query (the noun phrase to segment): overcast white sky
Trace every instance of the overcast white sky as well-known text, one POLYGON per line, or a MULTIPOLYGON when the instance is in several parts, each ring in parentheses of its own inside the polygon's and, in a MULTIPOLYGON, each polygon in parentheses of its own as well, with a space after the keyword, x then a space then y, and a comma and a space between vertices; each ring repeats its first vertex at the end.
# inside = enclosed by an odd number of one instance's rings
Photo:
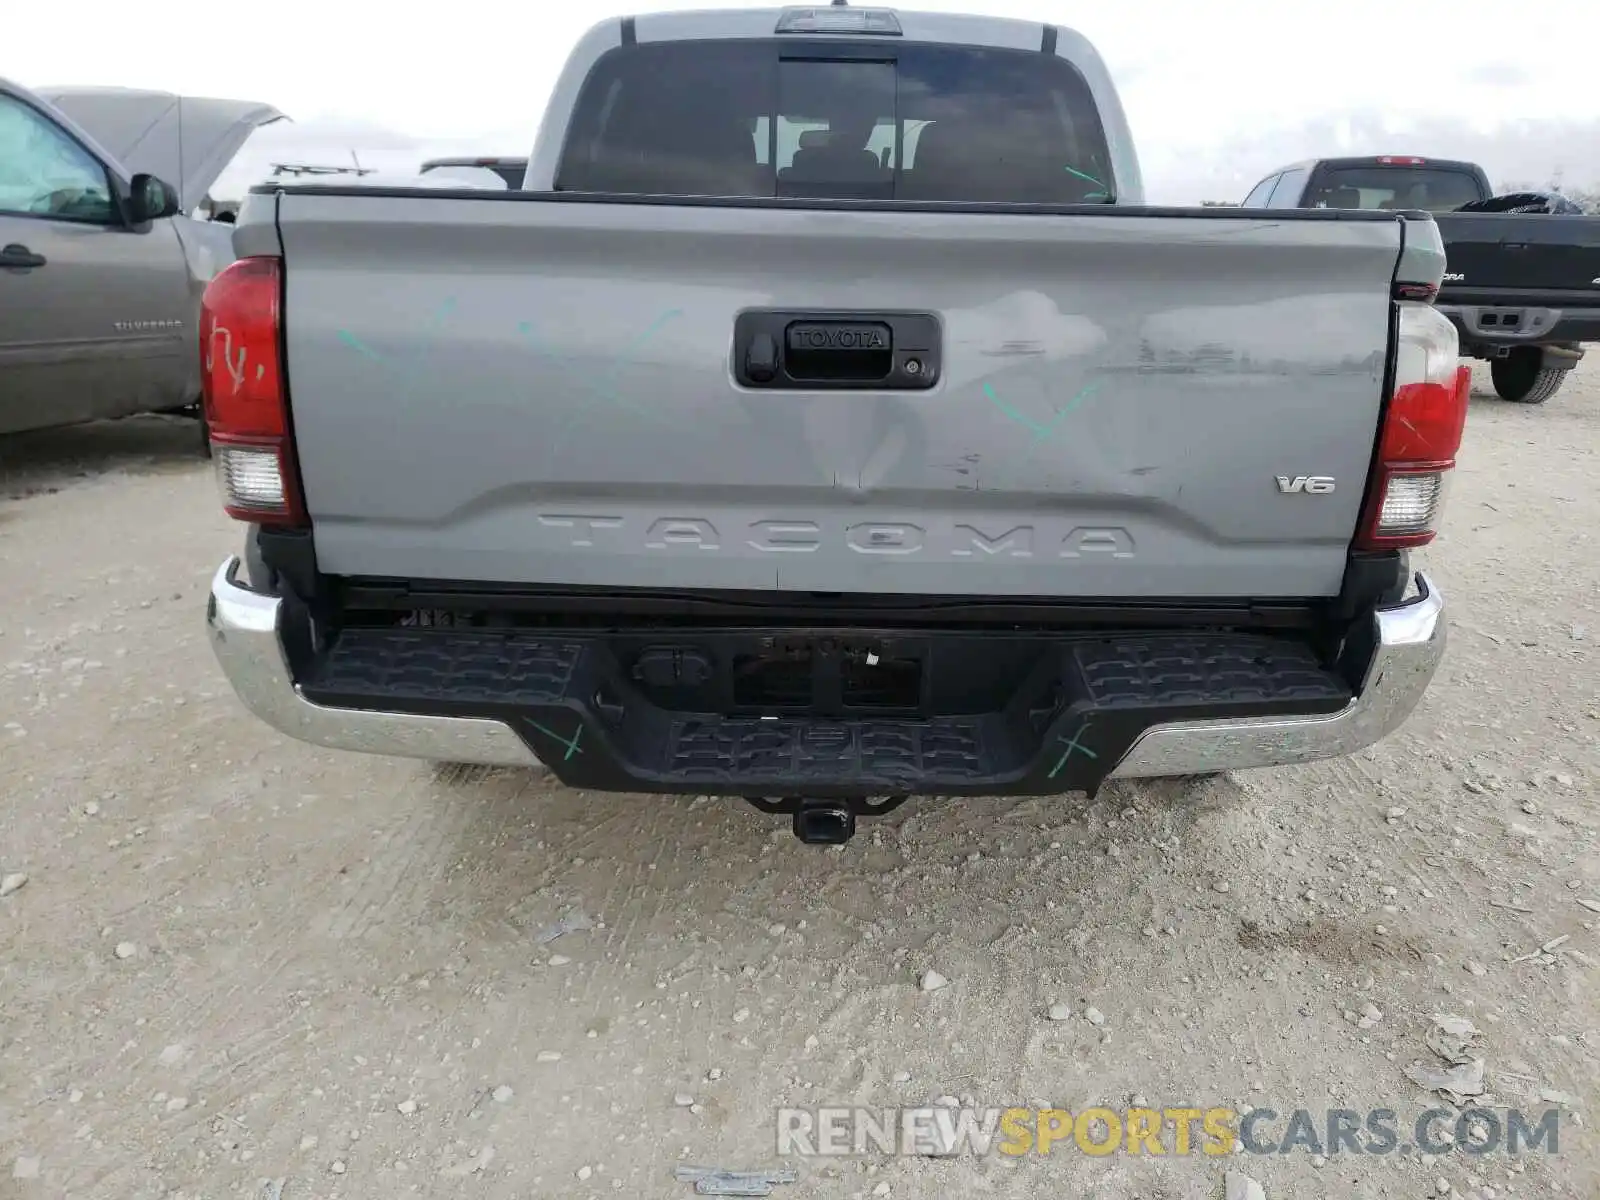
MULTIPOLYGON (((1559 168, 1571 186, 1600 182, 1600 98, 1593 47, 1600 32, 1600 0, 1547 0, 1512 6, 1500 0, 1349 0, 1314 6, 1293 0, 1095 0, 921 0, 901 7, 1004 15, 1074 26, 1098 45, 1123 93, 1153 200, 1237 199, 1255 178, 1283 160, 1340 152, 1450 154, 1474 147, 1497 180, 1540 181, 1559 168)), ((459 0, 447 4, 361 0, 279 0, 144 7, 106 0, 64 4, 9 4, 0 45, 0 72, 27 84, 116 84, 266 101, 296 119, 292 138, 318 148, 351 141, 389 168, 422 153, 526 153, 554 76, 580 32, 604 16, 661 9, 749 7, 748 0, 459 0)))

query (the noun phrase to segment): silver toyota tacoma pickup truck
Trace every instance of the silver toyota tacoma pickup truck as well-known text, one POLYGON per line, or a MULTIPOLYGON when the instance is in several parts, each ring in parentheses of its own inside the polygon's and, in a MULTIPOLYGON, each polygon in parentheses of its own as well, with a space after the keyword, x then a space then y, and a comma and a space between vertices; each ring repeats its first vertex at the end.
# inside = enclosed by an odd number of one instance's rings
POLYGON ((1092 792, 1108 777, 1192 775, 1345 755, 1390 734, 1419 702, 1445 647, 1444 598, 1405 556, 1432 539, 1466 414, 1456 331, 1431 305, 1445 265, 1439 234, 1427 213, 1149 207, 1124 114, 1100 56, 1072 30, 1021 21, 838 6, 640 16, 601 22, 581 40, 560 77, 519 192, 271 183, 243 204, 231 265, 204 298, 205 401, 226 511, 248 525, 245 552, 216 571, 207 616, 216 656, 247 708, 288 735, 326 747, 453 762, 544 765, 573 788, 741 796, 792 819, 803 841, 836 842, 905 797, 1092 792))

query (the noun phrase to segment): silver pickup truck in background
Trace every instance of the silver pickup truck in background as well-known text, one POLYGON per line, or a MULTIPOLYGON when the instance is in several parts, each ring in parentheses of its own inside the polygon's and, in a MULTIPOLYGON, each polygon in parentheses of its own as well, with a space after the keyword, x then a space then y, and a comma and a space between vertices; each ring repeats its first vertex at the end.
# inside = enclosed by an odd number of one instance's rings
POLYGON ((281 731, 321 746, 447 761, 545 765, 574 788, 743 796, 792 819, 802 841, 831 842, 907 796, 1093 792, 1106 778, 1198 774, 1347 754, 1386 736, 1417 704, 1444 650, 1443 598, 1405 553, 1432 540, 1467 410, 1455 330, 1431 306, 1445 263, 1428 214, 1146 207, 1128 124, 1100 56, 1072 30, 1022 21, 841 7, 664 14, 602 22, 583 38, 558 81, 520 192, 302 185, 258 187, 240 210, 235 262, 206 291, 206 401, 226 511, 248 525, 245 552, 216 571, 207 614, 215 654, 246 706, 281 731))
POLYGON ((0 79, 0 434, 159 411, 199 410, 200 368, 197 352, 200 297, 211 277, 232 259, 231 226, 195 218, 210 187, 253 131, 283 116, 269 105, 122 88, 58 87, 32 91, 0 79))

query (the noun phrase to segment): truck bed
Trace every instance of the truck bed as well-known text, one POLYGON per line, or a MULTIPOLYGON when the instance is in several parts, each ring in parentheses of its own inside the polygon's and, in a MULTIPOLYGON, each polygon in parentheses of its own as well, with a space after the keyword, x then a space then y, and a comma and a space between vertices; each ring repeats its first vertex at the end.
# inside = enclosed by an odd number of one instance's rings
POLYGON ((1391 325, 1391 290, 1407 227, 1395 214, 891 204, 618 200, 565 193, 457 193, 317 187, 276 191, 276 229, 285 263, 286 364, 302 481, 322 573, 360 580, 964 596, 1316 598, 1339 593, 1379 422, 1391 325), (870 323, 897 314, 931 317, 937 343, 932 385, 911 391, 843 380, 782 389, 742 383, 735 323, 761 313, 870 323), (1329 477, 1333 487, 1287 489, 1277 478, 1329 477))

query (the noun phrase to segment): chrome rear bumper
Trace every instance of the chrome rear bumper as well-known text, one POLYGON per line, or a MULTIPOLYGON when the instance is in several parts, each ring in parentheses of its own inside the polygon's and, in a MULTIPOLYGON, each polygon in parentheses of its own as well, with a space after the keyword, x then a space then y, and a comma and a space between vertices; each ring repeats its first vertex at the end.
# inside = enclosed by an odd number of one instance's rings
POLYGON ((1417 595, 1401 604, 1373 612, 1373 649, 1358 693, 1341 712, 1322 715, 1181 723, 1150 728, 1134 744, 1112 773, 1114 777, 1158 777, 1292 764, 1348 755, 1375 743, 1392 733, 1409 717, 1427 689, 1444 654, 1447 637, 1444 598, 1425 573, 1416 574, 1417 595))
MULTIPOLYGON (((1343 710, 1332 714, 1242 718, 1158 725, 1144 731, 1110 774, 1114 777, 1157 777, 1289 764, 1347 755, 1383 739, 1406 720, 1428 687, 1446 648, 1444 599, 1424 573, 1417 574, 1418 596, 1372 614, 1372 649, 1359 692, 1343 710)), ((239 581, 240 560, 232 556, 215 572, 206 619, 211 643, 226 676, 248 709, 267 724, 296 739, 324 747, 391 756, 502 766, 537 766, 539 760, 508 724, 490 719, 332 708, 309 701, 294 682, 281 635, 283 600, 256 591, 239 581)))
POLYGON ((306 700, 293 680, 280 633, 283 605, 281 598, 256 592, 237 580, 241 560, 231 556, 215 573, 206 612, 211 645, 228 679, 247 708, 265 723, 298 740, 335 749, 446 762, 515 766, 538 766, 538 758, 505 723, 493 720, 330 708, 306 700))

